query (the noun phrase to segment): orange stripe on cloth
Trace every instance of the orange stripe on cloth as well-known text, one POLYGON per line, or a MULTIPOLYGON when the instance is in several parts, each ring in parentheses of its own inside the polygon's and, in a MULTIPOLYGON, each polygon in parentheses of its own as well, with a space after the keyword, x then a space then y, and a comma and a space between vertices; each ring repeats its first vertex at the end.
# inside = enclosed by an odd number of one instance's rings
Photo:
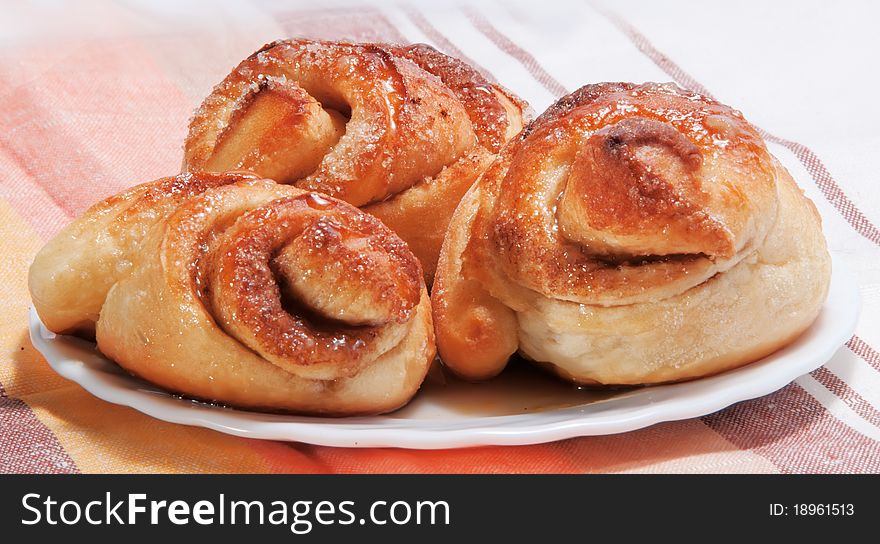
POLYGON ((378 473, 578 473, 601 472, 667 472, 690 473, 727 472, 776 472, 775 467, 760 456, 741 450, 711 430, 697 419, 660 425, 627 434, 580 438, 540 445, 509 447, 485 447, 444 450, 356 449, 298 446, 313 458, 322 461, 336 472, 349 473, 369 472, 378 473))
POLYGON ((178 425, 154 419, 129 408, 109 404, 95 398, 76 385, 44 393, 29 395, 24 398, 38 418, 55 433, 65 450, 84 473, 259 473, 279 471, 318 472, 324 470, 303 455, 291 450, 285 454, 283 466, 278 464, 278 457, 273 450, 290 450, 282 445, 234 437, 202 428, 178 425))
POLYGON ((309 453, 311 457, 324 463, 338 473, 528 473, 536 472, 547 473, 567 473, 580 472, 575 460, 552 445, 540 445, 509 447, 484 447, 438 450, 414 450, 391 448, 374 448, 368 449, 316 447, 300 445, 299 449, 309 453))
POLYGON ((43 362, 41 357, 31 345, 28 333, 28 310, 30 303, 27 287, 27 271, 34 255, 41 245, 41 241, 13 210, 7 202, 0 200, 0 252, 4 257, 4 266, 0 268, 0 355, 0 381, 9 397, 19 397, 28 394, 63 387, 67 382, 57 375, 43 362))

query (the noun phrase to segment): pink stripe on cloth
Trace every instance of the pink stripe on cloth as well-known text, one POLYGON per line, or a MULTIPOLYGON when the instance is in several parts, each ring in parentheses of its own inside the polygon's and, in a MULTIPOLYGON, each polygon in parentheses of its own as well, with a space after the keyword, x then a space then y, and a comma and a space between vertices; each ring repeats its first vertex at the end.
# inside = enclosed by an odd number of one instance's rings
POLYGON ((832 372, 827 367, 822 367, 810 373, 811 376, 839 398, 857 414, 870 423, 880 428, 880 411, 855 391, 844 381, 832 372))
POLYGON ((402 8, 413 24, 418 28, 444 52, 449 55, 459 58, 469 64, 480 72, 485 78, 493 83, 498 83, 497 79, 489 70, 481 66, 466 55, 440 32, 423 14, 412 7, 407 5, 402 8))
MULTIPOLYGON (((0 80, 0 96, 4 97, 7 107, 0 111, 0 145, 24 172, 33 185, 39 188, 52 204, 63 211, 67 217, 74 217, 95 201, 94 182, 105 178, 99 165, 91 158, 80 153, 75 135, 57 126, 58 122, 40 103, 41 99, 30 92, 16 92, 7 81, 0 80), (41 160, 51 152, 57 159, 51 161, 41 160), (91 190, 83 191, 82 186, 88 186, 91 190)), ((23 213, 22 217, 33 217, 23 213)))
POLYGON ((771 395, 740 403, 723 411, 701 418, 703 422, 739 448, 751 451, 765 457, 785 473, 832 473, 877 472, 880 468, 880 443, 857 432, 833 416, 814 398, 798 385, 792 384, 771 395))
POLYGON ((378 9, 371 7, 349 7, 345 8, 329 8, 304 11, 278 11, 273 14, 281 27, 292 37, 303 37, 315 39, 405 43, 405 38, 399 31, 378 9))
POLYGON ((855 231, 874 243, 880 246, 880 231, 846 195, 834 179, 824 164, 813 151, 804 145, 769 133, 759 128, 763 138, 788 148, 804 166, 828 201, 838 210, 855 231))
POLYGON ((73 461, 64 450, 51 430, 38 420, 27 404, 20 400, 8 397, 5 390, 0 384, 0 439, 0 473, 46 473, 53 474, 80 473, 73 461))
POLYGON ((847 343, 847 347, 864 360, 873 368, 879 372, 880 372, 880 354, 873 348, 857 336, 853 336, 847 343))
POLYGON ((508 37, 497 29, 484 17, 471 7, 463 6, 462 10, 475 27, 503 51, 522 64, 525 69, 532 75, 535 80, 543 86, 552 94, 557 97, 567 94, 566 88, 540 65, 533 55, 520 47, 508 37))
MULTIPOLYGON (((112 48, 100 43, 89 43, 60 53, 57 45, 47 43, 27 49, 28 62, 20 62, 14 54, 6 53, 0 59, 0 95, 6 105, 0 112, 0 149, 23 174, 17 183, 31 184, 44 192, 46 199, 69 216, 75 216, 100 199, 130 186, 179 171, 182 154, 180 147, 192 106, 156 65, 138 41, 117 41, 112 48), (38 78, 41 85, 29 85, 38 78)), ((34 214, 20 209, 21 199, 10 199, 22 216, 33 222, 34 214)))
POLYGON ((0 144, 0 172, 2 172, 2 183, 0 183, 0 199, 6 200, 20 217, 25 218, 41 239, 48 239, 64 224, 68 222, 72 217, 50 193, 36 183, 17 160, 9 155, 0 144))

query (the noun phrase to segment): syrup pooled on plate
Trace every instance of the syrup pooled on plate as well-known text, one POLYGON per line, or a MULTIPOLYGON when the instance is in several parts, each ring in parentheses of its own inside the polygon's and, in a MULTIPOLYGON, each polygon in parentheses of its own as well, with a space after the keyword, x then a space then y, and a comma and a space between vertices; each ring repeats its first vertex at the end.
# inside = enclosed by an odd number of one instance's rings
POLYGON ((521 415, 592 404, 631 394, 640 388, 601 389, 586 387, 578 387, 558 379, 515 356, 505 370, 495 378, 482 382, 469 382, 456 377, 451 372, 435 362, 419 392, 407 406, 386 416, 390 418, 413 419, 438 419, 463 416, 482 417, 521 415))

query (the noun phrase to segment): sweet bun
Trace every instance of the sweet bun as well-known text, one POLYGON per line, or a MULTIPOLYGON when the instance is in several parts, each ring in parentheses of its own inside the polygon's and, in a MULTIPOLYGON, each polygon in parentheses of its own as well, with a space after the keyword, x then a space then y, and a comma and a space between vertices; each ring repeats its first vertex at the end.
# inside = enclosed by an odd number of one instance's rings
POLYGON ((433 298, 438 347, 442 360, 452 370, 469 379, 486 379, 500 372, 515 352, 578 384, 647 384, 691 379, 717 373, 760 359, 791 342, 814 321, 827 294, 831 264, 817 211, 777 160, 771 156, 759 134, 739 112, 706 97, 666 84, 603 83, 584 87, 558 101, 508 144, 455 211, 440 257, 433 298))
POLYGON ((524 102, 505 89, 484 79, 475 69, 424 44, 401 46, 388 44, 335 42, 298 39, 270 43, 239 64, 208 96, 193 117, 185 143, 184 171, 221 171, 245 169, 276 181, 340 198, 375 215, 405 240, 420 260, 430 284, 448 221, 461 197, 504 144, 519 132, 531 111, 524 102))
POLYGON ((191 397, 248 408, 328 415, 370 414, 390 411, 406 403, 417 391, 435 354, 430 304, 420 265, 405 243, 376 218, 338 199, 238 173, 216 174, 185 174, 144 184, 94 206, 55 237, 37 254, 28 279, 36 310, 49 330, 95 337, 99 350, 130 372, 171 391, 191 397))

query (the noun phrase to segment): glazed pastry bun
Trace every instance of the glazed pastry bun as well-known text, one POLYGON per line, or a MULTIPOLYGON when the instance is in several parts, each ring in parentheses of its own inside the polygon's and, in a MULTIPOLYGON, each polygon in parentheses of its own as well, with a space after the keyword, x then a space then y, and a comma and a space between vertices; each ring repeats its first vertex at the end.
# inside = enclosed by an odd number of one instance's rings
POLYGON ((418 389, 435 354, 430 305, 419 262, 396 235, 375 218, 340 200, 241 173, 215 174, 186 174, 141 185, 97 204, 63 230, 38 253, 30 270, 29 285, 34 305, 45 326, 56 332, 95 336, 99 350, 130 372, 164 388, 190 397, 249 408, 333 415, 381 413, 404 405, 418 389))
POLYGON ((739 112, 706 97, 666 84, 603 83, 584 87, 558 101, 509 144, 464 198, 454 214, 440 257, 432 299, 440 357, 451 370, 468 379, 487 379, 499 373, 515 352, 578 384, 647 384, 693 379, 754 362, 791 342, 814 321, 826 297, 830 276, 830 260, 817 211, 785 169, 769 154, 761 137, 739 112))
POLYGON ((270 43, 239 64, 204 101, 192 118, 185 144, 184 171, 221 171, 245 169, 264 177, 342 199, 378 217, 407 242, 420 261, 430 284, 448 221, 460 199, 504 144, 522 129, 529 106, 503 88, 487 81, 473 68, 426 45, 399 46, 387 44, 333 42, 298 39, 270 43))

